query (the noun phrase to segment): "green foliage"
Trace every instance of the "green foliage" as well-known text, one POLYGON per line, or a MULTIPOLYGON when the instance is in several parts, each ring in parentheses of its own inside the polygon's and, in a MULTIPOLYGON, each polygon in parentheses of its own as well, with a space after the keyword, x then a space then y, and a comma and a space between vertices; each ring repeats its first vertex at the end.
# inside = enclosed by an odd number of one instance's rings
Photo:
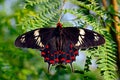
POLYGON ((18 24, 23 26, 21 27, 26 31, 27 29, 27 31, 32 29, 39 28, 44 26, 45 28, 45 26, 48 27, 52 25, 55 25, 55 22, 56 24, 59 16, 59 13, 60 1, 56 0, 42 0, 44 1, 40 0, 35 1, 37 2, 31 0, 27 0, 26 6, 27 10, 30 9, 25 16, 26 17, 23 17, 21 22, 18 24), (31 8, 32 6, 32 10, 31 8))
POLYGON ((104 35, 106 39, 106 42, 104 46, 97 47, 99 48, 97 49, 88 50, 87 53, 90 58, 91 56, 93 60, 96 56, 97 60, 98 68, 100 70, 101 74, 104 78, 104 80, 111 80, 115 79, 116 80, 118 78, 117 73, 117 67, 116 63, 117 63, 116 51, 117 51, 115 42, 113 41, 111 35, 106 31, 104 31, 104 35))
MULTIPOLYGON (((86 51, 88 56, 88 57, 92 59, 97 58, 98 70, 99 68, 102 76, 103 76, 104 80, 114 80, 118 79, 117 72, 117 64, 116 66, 117 60, 117 56, 116 51, 117 53, 117 47, 116 43, 115 43, 113 38, 112 38, 110 33, 102 27, 104 27, 103 22, 101 22, 103 17, 104 18, 106 14, 105 14, 106 12, 104 10, 100 9, 96 2, 93 0, 94 1, 90 0, 89 3, 91 4, 84 5, 86 4, 85 2, 77 1, 71 1, 76 4, 77 4, 81 7, 79 11, 78 9, 79 13, 77 12, 74 14, 78 17, 76 18, 79 18, 85 21, 85 26, 88 25, 94 26, 93 27, 95 30, 103 35, 104 35, 106 42, 103 46, 98 47, 97 49, 95 48, 91 49, 86 51), (83 12, 85 11, 81 11, 83 9, 81 9, 82 8, 86 8, 85 9, 93 12, 95 14, 87 14, 87 15, 83 12)), ((69 12, 75 13, 74 12, 74 11, 69 10, 69 12)), ((107 18, 111 16, 108 15, 108 17, 106 16, 107 18)), ((105 23, 107 24, 107 19, 105 23)), ((89 60, 88 62, 90 62, 89 60)), ((110 18, 109 19, 110 21, 110 18)), ((112 19, 111 20, 112 22, 112 19)), ((109 25, 109 22, 108 23, 109 25)), ((87 64, 88 66, 88 63, 87 64)), ((88 68, 87 69, 88 71, 88 68)))
MULTIPOLYGON (((74 73, 72 73, 69 66, 67 65, 64 67, 52 67, 49 74, 47 71, 47 65, 44 61, 42 57, 39 55, 40 51, 29 49, 23 49, 17 48, 14 46, 14 42, 17 36, 22 33, 31 30, 38 28, 45 27, 56 26, 60 13, 60 8, 62 4, 62 0, 28 0, 24 1, 20 1, 14 4, 19 4, 23 3, 25 4, 21 7, 16 7, 18 8, 12 7, 14 11, 14 13, 10 15, 5 14, 4 10, 0 12, 0 27, 0 33, 1 31, 0 40, 0 80, 51 80, 100 80, 115 80, 119 77, 117 77, 116 52, 116 44, 110 33, 106 30, 106 26, 102 26, 103 22, 107 24, 111 20, 104 10, 101 9, 99 4, 94 0, 81 1, 75 0, 69 0, 70 2, 79 6, 81 8, 73 9, 64 9, 63 12, 64 14, 69 13, 70 13, 77 17, 71 21, 75 22, 82 27, 92 26, 94 30, 98 32, 104 36, 106 41, 107 42, 103 45, 96 48, 94 48, 87 50, 86 51, 87 58, 86 63, 84 70, 77 70, 76 69, 74 73), (91 58, 92 59, 97 59, 97 62, 98 68, 92 72, 89 68, 91 58), (107 17, 108 21, 103 20, 104 17, 107 17), (13 22, 11 21, 15 21, 15 23, 16 24, 12 24, 13 22), (17 28, 16 25, 17 23, 17 28)), ((67 26, 69 23, 72 27, 73 26, 69 21, 67 22, 63 22, 63 26, 67 26)), ((4 1, 1 2, 4 3, 4 1)), ((13 5, 16 6, 18 5, 13 5)))
POLYGON ((117 64, 116 66, 117 61, 117 57, 116 59, 117 53, 116 55, 117 49, 117 47, 110 34, 106 32, 104 32, 106 40, 106 44, 103 46, 104 47, 99 49, 100 51, 100 53, 98 56, 99 56, 99 58, 97 62, 99 65, 98 67, 101 71, 102 75, 103 75, 105 80, 110 80, 117 79, 117 72, 116 74, 117 70, 117 64), (101 54, 101 53, 105 53, 103 54, 101 54))

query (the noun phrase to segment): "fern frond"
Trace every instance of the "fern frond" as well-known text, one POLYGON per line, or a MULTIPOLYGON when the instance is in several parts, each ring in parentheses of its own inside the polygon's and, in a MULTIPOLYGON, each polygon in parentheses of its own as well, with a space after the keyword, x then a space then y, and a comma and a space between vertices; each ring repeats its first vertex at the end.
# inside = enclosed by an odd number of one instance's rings
POLYGON ((102 54, 100 52, 99 56, 99 60, 97 62, 99 66, 98 65, 99 70, 100 68, 103 73, 104 79, 107 80, 117 80, 117 76, 115 76, 117 73, 117 66, 116 64, 117 62, 116 63, 117 59, 116 55, 117 57, 116 53, 117 51, 115 42, 113 41, 111 35, 110 34, 106 34, 105 36, 106 40, 106 45, 105 43, 104 48, 105 49, 101 50, 102 54))
POLYGON ((42 0, 44 1, 40 0, 37 0, 37 2, 31 1, 33 0, 28 0, 27 6, 29 6, 33 7, 33 10, 32 11, 28 11, 28 14, 23 17, 21 21, 20 25, 22 25, 22 29, 26 31, 28 31, 32 29, 43 27, 47 26, 47 27, 52 25, 56 23, 58 19, 60 13, 59 9, 61 2, 57 0, 44 0, 46 1, 42 0), (30 4, 32 5, 29 5, 30 4))
POLYGON ((31 6, 41 3, 45 3, 50 1, 48 0, 24 0, 26 1, 26 5, 24 6, 31 5, 31 6))
MULTIPOLYGON (((102 25, 103 26, 100 21, 100 17, 102 17, 106 14, 101 10, 99 10, 99 8, 96 2, 94 1, 96 0, 91 0, 94 2, 92 3, 91 1, 91 4, 87 4, 84 2, 74 0, 74 1, 72 0, 72 2, 83 8, 87 9, 87 10, 95 12, 95 14, 96 14, 98 15, 90 14, 91 15, 87 14, 87 15, 81 10, 80 9, 76 10, 67 9, 66 12, 68 12, 75 15, 77 18, 74 20, 81 21, 81 20, 84 21, 84 24, 89 25, 90 25, 98 32, 104 35, 106 41, 105 45, 98 47, 98 49, 91 49, 86 51, 87 57, 91 58, 92 60, 95 57, 97 57, 98 61, 97 59, 98 69, 100 69, 101 73, 104 78, 104 80, 116 80, 117 78, 117 67, 116 62, 117 64, 116 60, 117 62, 116 52, 117 52, 116 48, 116 44, 113 40, 110 34, 104 29, 103 29, 102 25)), ((88 67, 88 62, 87 65, 88 67)))
POLYGON ((89 4, 87 4, 84 2, 83 1, 71 0, 71 2, 77 5, 90 11, 92 11, 97 15, 98 15, 102 17, 104 17, 104 14, 102 10, 100 10, 100 8, 95 0, 88 0, 89 2, 89 4))
POLYGON ((116 60, 117 62, 116 51, 117 51, 115 42, 110 38, 112 38, 110 34, 104 34, 106 39, 106 41, 105 45, 98 47, 98 49, 90 50, 86 51, 87 56, 91 56, 92 58, 97 57, 97 60, 98 70, 99 68, 104 79, 105 80, 117 80, 118 79, 117 72, 117 67, 116 62, 117 64, 116 60), (110 39, 112 40, 109 40, 110 39))

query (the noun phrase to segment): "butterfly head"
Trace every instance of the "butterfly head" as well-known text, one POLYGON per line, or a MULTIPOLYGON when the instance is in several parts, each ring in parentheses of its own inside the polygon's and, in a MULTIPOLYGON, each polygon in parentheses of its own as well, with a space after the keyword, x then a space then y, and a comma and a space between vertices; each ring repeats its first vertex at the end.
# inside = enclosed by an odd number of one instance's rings
POLYGON ((57 24, 57 28, 60 28, 61 30, 62 26, 62 25, 59 21, 57 24))

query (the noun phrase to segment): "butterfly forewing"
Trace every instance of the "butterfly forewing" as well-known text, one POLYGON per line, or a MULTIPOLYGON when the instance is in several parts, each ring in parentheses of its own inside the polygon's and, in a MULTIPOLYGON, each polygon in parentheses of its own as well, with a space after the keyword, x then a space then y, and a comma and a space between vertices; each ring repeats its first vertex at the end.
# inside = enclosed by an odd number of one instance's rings
POLYGON ((54 28, 41 28, 39 29, 33 30, 25 33, 21 35, 16 39, 15 44, 17 47, 22 47, 25 48, 23 47, 27 48, 40 49, 44 49, 45 46, 49 40, 53 37, 52 33, 54 30, 54 28))
POLYGON ((93 31, 86 29, 82 28, 70 27, 66 27, 68 28, 64 28, 63 32, 67 37, 67 38, 71 40, 71 41, 74 45, 74 47, 76 47, 78 49, 85 49, 97 46, 105 43, 105 41, 103 37, 104 36, 102 36, 99 34, 93 31))
POLYGON ((105 40, 102 35, 99 34, 96 32, 87 29, 83 29, 83 28, 82 29, 79 29, 79 36, 78 36, 78 42, 75 44, 75 46, 79 46, 81 49, 91 48, 91 47, 95 47, 101 45, 105 43, 105 40), (78 42, 80 42, 78 43, 78 42), (80 43, 80 44, 79 44, 80 43), (80 46, 79 45, 80 45, 80 46))

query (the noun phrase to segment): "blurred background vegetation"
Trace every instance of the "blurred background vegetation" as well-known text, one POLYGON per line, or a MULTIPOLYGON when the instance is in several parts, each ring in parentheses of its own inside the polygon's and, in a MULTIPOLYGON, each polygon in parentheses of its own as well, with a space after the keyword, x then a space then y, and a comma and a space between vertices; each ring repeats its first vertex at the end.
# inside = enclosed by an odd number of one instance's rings
POLYGON ((63 66, 61 67, 57 66, 52 66, 50 72, 51 73, 48 73, 47 68, 47 63, 45 63, 43 58, 41 56, 40 51, 31 49, 16 48, 14 44, 15 39, 21 34, 27 31, 43 27, 48 27, 52 26, 55 27, 59 17, 60 13, 60 8, 62 4, 63 0, 0 0, 0 80, 117 80, 119 76, 120 55, 119 48, 120 50, 119 44, 120 46, 119 36, 120 28, 119 23, 119 19, 120 15, 119 13, 120 7, 115 4, 116 2, 119 6, 120 5, 120 1, 114 0, 66 0, 65 6, 63 12, 62 20, 61 21, 65 27, 68 26, 78 26, 82 27, 87 28, 91 27, 94 30, 100 33, 105 37, 106 41, 106 43, 100 47, 91 49, 84 51, 85 56, 86 54, 85 64, 81 64, 78 62, 72 66, 76 67, 75 68, 75 73, 71 72, 69 65, 63 66), (95 64, 90 61, 95 59, 96 60, 97 68, 91 69, 90 66, 92 64, 95 64), (73 17, 69 20, 68 17, 73 17), (81 65, 76 65, 79 63, 81 65), (83 66, 83 68, 80 67, 83 66))

